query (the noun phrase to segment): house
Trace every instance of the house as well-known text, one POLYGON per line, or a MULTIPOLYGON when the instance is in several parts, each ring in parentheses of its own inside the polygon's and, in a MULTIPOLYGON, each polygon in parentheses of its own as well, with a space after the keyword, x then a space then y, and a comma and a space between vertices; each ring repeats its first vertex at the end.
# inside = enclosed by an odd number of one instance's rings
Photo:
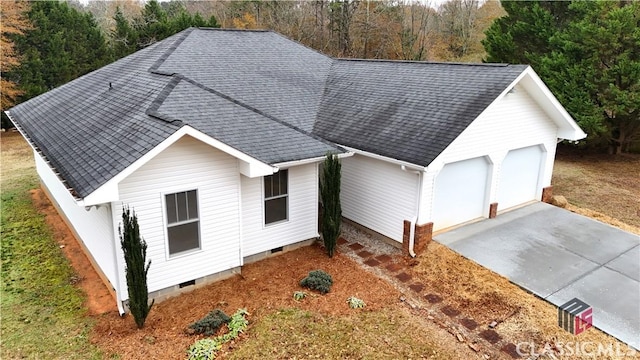
POLYGON ((105 282, 112 289, 121 313, 128 297, 118 233, 123 206, 134 208, 152 265, 148 275, 149 296, 159 299, 240 271, 243 264, 307 243, 318 237, 319 166, 328 152, 343 159, 343 215, 412 252, 426 243, 433 231, 477 219, 548 195, 557 139, 577 140, 585 136, 529 66, 349 60, 330 58, 272 32, 191 28, 13 108, 5 112, 34 149, 36 167, 44 190, 73 230, 105 282))

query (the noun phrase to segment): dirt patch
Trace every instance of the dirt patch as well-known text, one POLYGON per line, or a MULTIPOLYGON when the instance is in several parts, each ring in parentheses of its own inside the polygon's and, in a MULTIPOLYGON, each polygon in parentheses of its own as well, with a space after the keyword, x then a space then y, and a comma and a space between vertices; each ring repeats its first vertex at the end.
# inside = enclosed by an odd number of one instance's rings
POLYGON ((40 189, 35 189, 30 191, 33 203, 38 212, 45 215, 45 220, 52 230, 54 238, 62 250, 65 256, 70 262, 75 271, 76 275, 75 282, 87 295, 85 305, 90 315, 96 315, 111 312, 117 312, 115 300, 102 280, 98 275, 78 242, 44 192, 40 189))

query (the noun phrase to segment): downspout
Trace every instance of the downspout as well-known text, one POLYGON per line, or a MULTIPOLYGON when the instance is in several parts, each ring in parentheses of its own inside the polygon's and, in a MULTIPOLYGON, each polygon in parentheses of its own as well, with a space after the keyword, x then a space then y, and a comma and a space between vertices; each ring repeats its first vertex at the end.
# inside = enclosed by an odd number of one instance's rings
POLYGON ((116 295, 116 301, 119 314, 121 316, 125 315, 125 310, 122 302, 120 299, 121 286, 120 285, 120 269, 118 259, 118 252, 117 248, 119 244, 117 240, 117 236, 119 236, 119 222, 114 221, 117 219, 115 212, 116 207, 112 201, 109 205, 111 212, 112 224, 114 231, 113 241, 114 241, 113 261, 115 265, 115 270, 116 270, 114 282, 116 295))
POLYGON ((414 216, 411 220, 410 234, 409 239, 409 245, 408 250, 411 257, 414 258, 417 256, 414 250, 415 241, 414 236, 415 238, 415 228, 420 212, 420 201, 422 194, 422 187, 423 173, 422 171, 408 170, 405 165, 401 165, 401 170, 408 172, 413 173, 418 175, 418 194, 416 202, 416 212, 414 216))

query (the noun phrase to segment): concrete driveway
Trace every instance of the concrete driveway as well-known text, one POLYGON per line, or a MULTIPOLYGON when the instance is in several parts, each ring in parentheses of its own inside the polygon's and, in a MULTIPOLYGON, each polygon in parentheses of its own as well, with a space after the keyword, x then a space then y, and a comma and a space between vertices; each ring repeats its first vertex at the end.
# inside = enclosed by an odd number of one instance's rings
POLYGON ((593 326, 640 350, 640 237, 594 220, 544 203, 534 203, 518 209, 501 214, 496 218, 469 224, 435 236, 435 240, 481 265, 506 277, 514 283, 559 306, 574 298, 578 298, 593 308, 593 326))

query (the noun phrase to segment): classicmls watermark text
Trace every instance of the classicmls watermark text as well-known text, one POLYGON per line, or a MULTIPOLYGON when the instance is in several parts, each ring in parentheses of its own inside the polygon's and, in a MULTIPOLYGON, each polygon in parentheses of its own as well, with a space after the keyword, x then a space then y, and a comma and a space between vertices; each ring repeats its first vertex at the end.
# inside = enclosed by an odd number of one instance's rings
POLYGON ((576 298, 575 298, 558 307, 558 325, 565 330, 575 335, 577 335, 592 327, 592 323, 593 309, 586 303, 576 298))
POLYGON ((611 343, 607 344, 585 341, 587 342, 557 342, 552 344, 547 343, 543 346, 539 346, 533 342, 521 342, 516 345, 516 351, 521 357, 549 355, 552 359, 558 356, 574 356, 600 358, 607 356, 615 358, 632 357, 636 356, 638 352, 630 346, 617 343, 611 343))
MULTIPOLYGON (((604 343, 586 341, 546 343, 543 345, 532 342, 521 342, 516 345, 516 352, 522 357, 547 355, 552 358, 556 358, 556 356, 572 356, 600 358, 606 356, 617 358, 630 357, 636 356, 638 352, 632 347, 618 343, 602 344, 604 343)), ((575 298, 558 307, 558 325, 565 330, 575 335, 580 334, 593 326, 593 310, 591 306, 576 298, 575 298)))

